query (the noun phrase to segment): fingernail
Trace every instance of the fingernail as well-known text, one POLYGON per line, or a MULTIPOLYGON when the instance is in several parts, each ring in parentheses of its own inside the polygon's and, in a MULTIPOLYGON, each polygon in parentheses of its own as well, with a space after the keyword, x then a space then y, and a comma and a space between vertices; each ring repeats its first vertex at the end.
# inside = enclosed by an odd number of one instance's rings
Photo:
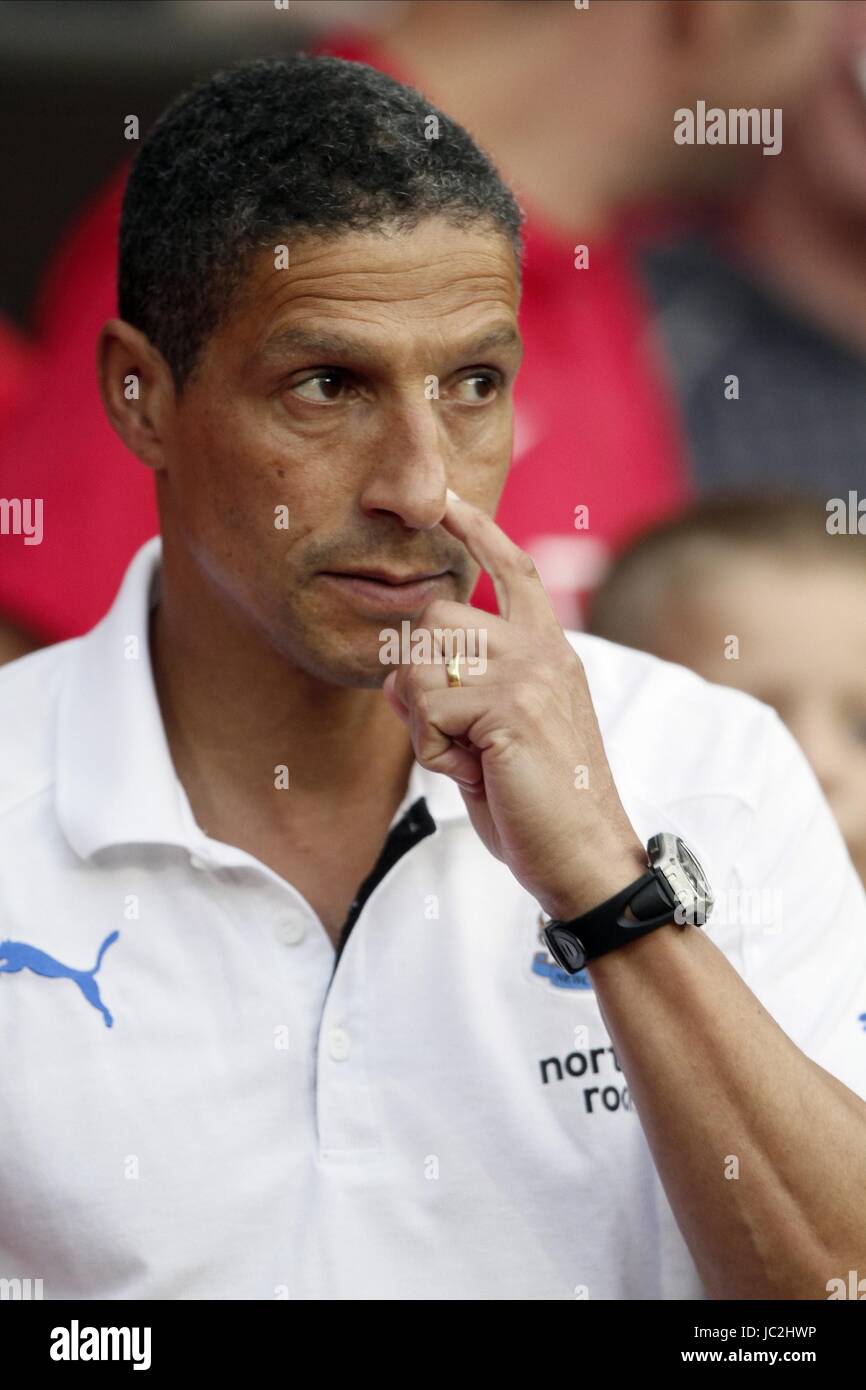
POLYGON ((461 500, 458 494, 449 487, 446 490, 446 494, 450 499, 455 500, 461 500))

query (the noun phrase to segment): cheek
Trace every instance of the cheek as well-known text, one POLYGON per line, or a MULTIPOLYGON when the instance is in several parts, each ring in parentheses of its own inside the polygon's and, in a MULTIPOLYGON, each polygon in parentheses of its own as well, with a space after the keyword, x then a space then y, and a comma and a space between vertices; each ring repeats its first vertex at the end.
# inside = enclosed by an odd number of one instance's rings
POLYGON ((459 496, 492 513, 505 485, 510 465, 510 434, 504 436, 491 429, 487 438, 463 441, 455 441, 449 469, 449 483, 459 496))
POLYGON ((284 483, 278 474, 286 472, 286 462, 268 439, 247 420, 240 409, 212 408, 200 411, 184 427, 178 438, 177 458, 171 481, 172 491, 187 512, 194 506, 207 516, 218 516, 231 526, 241 517, 259 515, 266 504, 272 506, 283 499, 284 483))

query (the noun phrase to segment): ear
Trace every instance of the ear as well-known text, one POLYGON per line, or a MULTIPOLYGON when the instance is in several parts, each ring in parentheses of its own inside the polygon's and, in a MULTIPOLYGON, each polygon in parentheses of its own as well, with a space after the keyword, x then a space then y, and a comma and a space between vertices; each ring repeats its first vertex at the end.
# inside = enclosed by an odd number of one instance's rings
POLYGON ((170 369, 162 356, 141 332, 120 318, 114 318, 104 324, 97 343, 97 371, 102 402, 109 422, 126 445, 144 464, 156 470, 164 466, 164 443, 176 405, 176 394, 170 369))

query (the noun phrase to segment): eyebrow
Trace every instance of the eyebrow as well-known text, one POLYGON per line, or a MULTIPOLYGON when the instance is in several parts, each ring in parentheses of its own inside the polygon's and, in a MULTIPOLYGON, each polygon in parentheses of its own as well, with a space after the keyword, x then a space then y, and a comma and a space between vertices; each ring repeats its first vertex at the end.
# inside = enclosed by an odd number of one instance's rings
MULTIPOLYGON (((295 327, 283 330, 268 339, 255 355, 262 361, 277 359, 291 352, 309 353, 323 362, 334 356, 344 356, 367 357, 372 362, 378 355, 375 349, 370 349, 361 342, 337 333, 295 327)), ((469 357, 479 356, 494 348, 513 348, 522 349, 522 341, 515 327, 505 324, 458 348, 458 355, 469 357)))

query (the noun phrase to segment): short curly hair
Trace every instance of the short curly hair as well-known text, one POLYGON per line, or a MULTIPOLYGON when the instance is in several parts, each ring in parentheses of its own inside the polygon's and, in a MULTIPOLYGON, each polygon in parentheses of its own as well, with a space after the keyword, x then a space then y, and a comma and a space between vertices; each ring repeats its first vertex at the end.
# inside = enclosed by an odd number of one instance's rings
POLYGON ((519 285, 524 214, 491 161, 461 126, 432 105, 421 93, 366 65, 328 56, 295 55, 285 59, 255 59, 218 72, 178 97, 155 122, 134 161, 124 193, 119 237, 118 304, 121 317, 146 335, 168 363, 178 394, 194 374, 209 336, 224 322, 256 251, 277 244, 294 230, 330 236, 388 226, 410 231, 425 217, 440 214, 459 227, 483 221, 508 238, 515 255, 519 285), (437 138, 426 138, 430 116, 438 122, 437 138))

